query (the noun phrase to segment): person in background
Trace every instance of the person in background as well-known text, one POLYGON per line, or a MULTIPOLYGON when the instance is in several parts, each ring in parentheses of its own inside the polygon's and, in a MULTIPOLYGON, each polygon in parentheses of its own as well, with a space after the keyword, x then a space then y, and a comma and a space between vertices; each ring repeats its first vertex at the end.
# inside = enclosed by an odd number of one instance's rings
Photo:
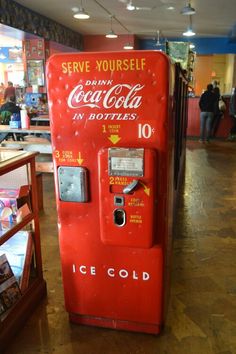
POLYGON ((14 103, 16 99, 16 94, 15 87, 14 87, 12 82, 10 81, 9 80, 8 85, 4 92, 4 98, 5 102, 8 98, 9 97, 14 97, 14 103))
POLYGON ((234 89, 233 87, 231 98, 230 96, 229 108, 229 112, 231 119, 232 117, 232 122, 233 124, 231 128, 230 133, 227 139, 229 141, 236 141, 236 86, 234 89))
MULTIPOLYGON (((12 113, 20 113, 20 107, 15 104, 15 97, 13 96, 9 96, 11 97, 8 97, 6 102, 1 106, 0 111, 0 124, 7 125, 9 125, 12 113)), ((24 134, 2 133, 0 135, 0 141, 1 143, 4 139, 8 140, 8 139, 11 135, 13 138, 13 140, 24 140, 23 135, 24 134)))
POLYGON ((46 99, 42 97, 39 97, 38 102, 37 109, 38 107, 38 112, 41 113, 48 113, 48 107, 46 99))
POLYGON ((6 101, 1 107, 0 109, 0 113, 5 111, 13 113, 20 113, 20 107, 18 107, 15 103, 15 97, 13 96, 9 96, 6 101))
POLYGON ((4 95, 5 87, 3 82, 1 82, 0 87, 0 95, 4 95))
POLYGON ((220 89, 218 85, 219 85, 219 82, 215 81, 213 81, 212 84, 213 87, 213 91, 218 97, 220 100, 220 89))
POLYGON ((4 95, 5 87, 3 81, 0 85, 0 105, 4 103, 4 95))
POLYGON ((199 102, 199 106, 201 111, 200 116, 200 140, 198 141, 202 142, 206 141, 207 143, 210 141, 212 124, 213 116, 214 116, 215 106, 218 101, 216 94, 213 91, 213 87, 212 83, 207 85, 207 89, 201 96, 199 102))
POLYGON ((217 81, 214 81, 213 84, 213 91, 217 97, 217 100, 215 104, 214 115, 213 115, 211 131, 211 137, 215 137, 217 133, 221 119, 223 115, 223 113, 220 109, 219 106, 219 102, 221 98, 220 89, 219 89, 217 81))

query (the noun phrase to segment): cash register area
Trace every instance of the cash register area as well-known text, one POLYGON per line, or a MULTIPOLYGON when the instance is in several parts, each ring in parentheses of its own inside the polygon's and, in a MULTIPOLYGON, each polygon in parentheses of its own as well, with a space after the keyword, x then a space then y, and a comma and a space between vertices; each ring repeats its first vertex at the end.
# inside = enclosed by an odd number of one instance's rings
POLYGON ((57 221, 53 174, 43 174, 43 187, 44 210, 40 215, 40 226, 44 277, 47 282, 48 295, 34 310, 28 320, 12 341, 7 350, 6 354, 44 354, 48 353, 63 354, 198 354, 236 354, 236 348, 236 182, 236 143, 215 141, 207 146, 196 141, 187 141, 186 175, 178 209, 176 213, 175 234, 173 242, 173 253, 170 297, 166 323, 161 334, 157 336, 73 324, 69 322, 67 313, 64 308, 64 302, 57 231, 57 221))

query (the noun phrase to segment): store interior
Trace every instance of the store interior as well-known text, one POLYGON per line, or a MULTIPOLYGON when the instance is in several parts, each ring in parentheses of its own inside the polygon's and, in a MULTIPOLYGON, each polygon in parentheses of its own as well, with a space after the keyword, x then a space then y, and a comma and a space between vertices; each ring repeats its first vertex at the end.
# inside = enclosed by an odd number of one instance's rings
MULTIPOLYGON (((78 52, 79 49, 72 48, 44 38, 1 24, 0 29, 0 81, 1 85, 0 98, 1 105, 4 103, 3 93, 8 81, 12 81, 16 89, 16 102, 19 106, 27 109, 29 118, 37 119, 39 115, 46 115, 45 119, 49 122, 48 112, 47 91, 45 73, 47 60, 53 54, 63 52, 78 52)), ((225 97, 225 101, 228 107, 229 98, 236 81, 236 57, 233 43, 229 42, 225 43, 225 39, 209 40, 205 38, 196 38, 186 41, 181 38, 170 39, 157 49, 167 52, 173 61, 181 61, 181 64, 186 71, 189 83, 189 117, 187 135, 193 137, 197 137, 199 133, 199 124, 196 118, 199 114, 198 99, 209 83, 216 82, 220 89, 221 95, 225 97), (170 49, 172 45, 176 45, 171 53, 170 49), (181 57, 183 51, 185 56, 181 57)), ((109 51, 120 50, 127 39, 127 35, 120 35, 117 39, 113 40, 108 39, 100 35, 85 35, 83 42, 83 50, 88 52, 95 51, 109 51)), ((156 50, 156 37, 151 40, 146 38, 138 39, 133 36, 134 49, 151 50, 156 50)), ((217 134, 217 138, 226 138, 231 125, 231 121, 227 109, 217 134)), ((163 44, 163 38, 160 38, 161 43, 163 44)))
MULTIPOLYGON (((47 59, 53 54, 59 52, 66 52, 75 51, 75 49, 64 46, 52 41, 47 41, 37 36, 3 25, 0 25, 0 82, 2 88, 0 94, 0 103, 3 104, 4 100, 3 93, 9 81, 13 83, 13 85, 16 89, 16 103, 21 106, 23 105, 27 107, 28 113, 32 115, 37 114, 39 103, 39 98, 42 97, 47 101, 45 74, 45 68, 47 59)), ((46 111, 40 113, 47 113, 47 108, 46 111)))
MULTIPOLYGON (((78 51, 76 49, 59 44, 5 25, 0 24, 0 82, 5 88, 10 80, 17 89, 17 104, 25 103, 32 111, 37 104, 38 97, 43 97, 47 98, 46 92, 45 71, 45 66, 48 58, 53 54, 59 52, 65 52, 78 51)), ((210 53, 204 53, 204 50, 200 49, 200 53, 196 48, 191 50, 193 61, 191 69, 190 84, 192 95, 199 97, 209 82, 217 81, 221 91, 222 95, 230 95, 236 79, 236 62, 234 53, 220 53, 219 45, 215 47, 215 52, 210 53)), ((145 49, 152 49, 153 44, 148 40, 142 39, 136 47, 141 47, 145 49)), ((98 44, 99 51, 107 49, 107 42, 100 38, 95 37, 98 44)), ((89 51, 93 49, 94 44, 90 38, 94 36, 88 36, 90 37, 85 47, 85 51, 89 51)), ((0 102, 3 103, 3 88, 0 93, 0 102)))
MULTIPOLYGON (((15 333, 17 326, 21 328, 21 322, 32 312, 32 317, 18 337, 16 342, 12 342, 9 353, 32 353, 32 347, 39 352, 42 346, 45 353, 50 351, 60 353, 79 351, 78 337, 81 333, 76 326, 70 325, 64 307, 58 243, 57 224, 57 212, 55 204, 52 158, 52 148, 50 138, 50 121, 48 113, 47 97, 46 64, 49 58, 55 53, 68 52, 78 52, 79 49, 72 48, 47 39, 0 24, 0 104, 4 103, 4 89, 10 80, 16 89, 16 102, 21 108, 26 109, 30 120, 29 135, 23 137, 23 141, 5 141, 4 147, 18 146, 18 157, 11 157, 10 169, 19 168, 19 164, 30 164, 31 175, 25 174, 23 183, 17 170, 14 177, 16 186, 4 175, 10 170, 4 165, 2 171, 2 181, 6 180, 6 188, 32 184, 32 204, 21 219, 19 225, 13 225, 14 230, 4 229, 2 243, 11 239, 15 231, 19 232, 23 231, 29 240, 34 236, 28 263, 29 272, 26 276, 26 286, 21 285, 22 296, 17 304, 16 311, 11 311, 11 307, 7 310, 2 307, 3 318, 0 337, 5 337, 9 343, 10 332, 15 333), (46 285, 44 276, 47 283, 48 298, 35 311, 35 304, 46 295, 46 285), (31 326, 40 328, 38 338, 30 338, 31 326), (40 252, 39 234, 42 234, 42 259, 40 252), (33 119, 40 116, 41 122, 37 120, 33 131, 33 119), (27 147, 34 149, 29 153, 25 151, 27 147), (24 161, 24 153, 28 160, 24 161), (4 319, 8 325, 4 327, 4 319), (45 104, 41 104, 42 97, 45 104), (22 340, 21 349, 19 344, 22 340), (46 125, 43 119, 47 120, 46 125)), ((203 159, 197 142, 199 131, 199 97, 206 87, 208 83, 216 81, 227 104, 227 110, 222 121, 217 138, 226 138, 231 123, 229 118, 228 109, 229 96, 236 81, 236 52, 220 51, 217 44, 210 54, 196 46, 190 50, 190 42, 185 42, 183 46, 188 49, 185 69, 188 76, 189 87, 188 126, 187 135, 195 137, 189 156, 195 148, 199 153, 200 158, 190 159, 192 164, 196 161, 200 165, 191 166, 191 170, 198 171, 202 164, 203 159)), ((102 340, 115 342, 110 344, 113 353, 128 352, 126 342, 132 339, 137 353, 146 351, 132 334, 124 334, 117 331, 112 336, 108 330, 100 330, 101 336, 97 336, 97 331, 92 328, 90 334, 94 334, 96 340, 93 345, 93 352, 97 351, 97 339, 102 340), (116 345, 117 337, 120 342, 116 345)), ((92 51, 95 45, 99 47, 98 51, 113 50, 115 42, 105 42, 104 37, 93 36, 85 37, 84 51, 92 51)), ((202 342, 204 338, 195 325, 202 304, 206 299, 205 294, 201 294, 201 301, 196 297, 195 309, 190 313, 192 337, 202 342)), ((135 49, 148 49, 153 50, 154 38, 151 43, 146 38, 136 42, 135 49)), ((199 238, 198 230, 199 218, 191 218, 189 235, 195 229, 193 242, 199 238)), ((182 273, 178 275, 182 254, 176 261, 176 282, 179 288, 184 280, 182 273)), ((147 347, 154 348, 154 337, 147 339, 143 335, 142 339, 147 347)), ((177 345, 169 329, 169 351, 177 345)), ((187 196, 192 196, 192 177, 189 176, 187 196)), ((61 159, 71 159, 70 152, 63 149, 61 159)), ((87 330, 82 331, 82 343, 87 343, 87 330)), ((206 196, 206 202, 210 203, 213 197, 210 190, 206 196)), ((224 283, 224 274, 219 280, 215 274, 214 282, 224 283)), ((201 277, 204 265, 197 270, 197 279, 201 277)), ((232 162, 228 171, 230 180, 234 166, 232 162)), ((191 265, 194 273, 198 262, 194 263, 191 258, 191 265)), ((210 154, 206 158, 212 163, 215 156, 210 154)), ((186 252, 192 255, 192 248, 196 246, 190 243, 190 249, 186 252)), ((179 337, 185 338, 185 333, 179 330, 179 337)), ((206 227, 214 229, 215 225, 208 226, 208 221, 206 217, 206 227)), ((76 159, 83 162, 80 151, 76 159)), ((191 344, 185 347, 185 351, 191 351, 191 344)), ((221 155, 223 143, 219 148, 219 158, 221 155)), ((209 242, 207 246, 211 252, 212 244, 209 242)), ((197 197, 201 198, 204 193, 199 194, 197 189, 197 197)), ((201 256, 204 260, 205 254, 201 249, 201 256)), ((209 349, 208 341, 203 347, 209 349)), ((208 300, 214 296, 209 292, 208 300)), ((166 342, 162 345, 166 353, 166 342)), ((128 38, 120 36, 123 42, 128 38)), ((201 314, 203 324, 205 314, 201 314)), ((215 202, 209 207, 215 208, 215 202)), ((204 279, 207 287, 208 279, 204 279)), ((192 284, 197 280, 193 277, 192 284)), ((193 214, 196 209, 193 204, 193 214)), ((176 307, 172 300, 173 305, 172 310, 176 307)), ((101 348, 100 353, 106 352, 101 348)), ((172 38, 169 42, 175 42, 172 38)), ((216 262, 212 262, 213 268, 216 262)), ((167 324, 170 329, 170 321, 167 324)), ((203 203, 200 199, 198 204, 203 203)), ((231 150, 229 156, 233 155, 231 150)), ((203 233, 199 236, 205 237, 203 233)), ((221 247, 225 245, 219 243, 221 247)), ((224 162, 222 158, 222 167, 224 162)))

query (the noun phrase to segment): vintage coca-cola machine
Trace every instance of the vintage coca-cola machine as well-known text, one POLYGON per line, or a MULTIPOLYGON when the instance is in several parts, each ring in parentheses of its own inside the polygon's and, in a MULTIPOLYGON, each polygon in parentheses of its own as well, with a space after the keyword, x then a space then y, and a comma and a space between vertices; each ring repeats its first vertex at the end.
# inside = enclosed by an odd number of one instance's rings
POLYGON ((151 333, 159 333, 164 317, 166 295, 168 291, 168 271, 172 222, 173 155, 172 132, 172 104, 174 68, 165 54, 157 51, 133 51, 129 52, 80 53, 58 54, 51 57, 47 66, 47 78, 54 167, 60 250, 66 310, 69 314, 70 320, 77 323, 151 333))

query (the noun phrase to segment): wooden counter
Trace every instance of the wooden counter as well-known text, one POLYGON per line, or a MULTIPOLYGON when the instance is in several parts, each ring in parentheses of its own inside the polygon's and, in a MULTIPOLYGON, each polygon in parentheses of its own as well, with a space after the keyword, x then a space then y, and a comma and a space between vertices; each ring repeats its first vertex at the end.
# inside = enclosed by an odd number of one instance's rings
POLYGON ((4 133, 29 134, 27 138, 23 141, 5 140, 0 141, 1 147, 13 149, 22 149, 26 151, 36 151, 41 153, 36 162, 36 168, 37 172, 53 172, 52 153, 52 148, 50 140, 51 132, 49 126, 32 126, 28 129, 21 129, 11 128, 7 125, 0 125, 0 133, 4 133), (36 136, 35 134, 39 135, 40 134, 43 138, 36 136))
MULTIPOLYGON (((200 112, 199 103, 200 97, 195 97, 193 98, 189 98, 188 107, 188 119, 187 136, 190 137, 199 137, 200 131, 200 112)), ((230 119, 228 108, 229 106, 229 97, 224 98, 227 108, 222 120, 221 118, 221 120, 218 131, 216 135, 216 138, 227 138, 228 135, 232 125, 231 117, 230 119)))

